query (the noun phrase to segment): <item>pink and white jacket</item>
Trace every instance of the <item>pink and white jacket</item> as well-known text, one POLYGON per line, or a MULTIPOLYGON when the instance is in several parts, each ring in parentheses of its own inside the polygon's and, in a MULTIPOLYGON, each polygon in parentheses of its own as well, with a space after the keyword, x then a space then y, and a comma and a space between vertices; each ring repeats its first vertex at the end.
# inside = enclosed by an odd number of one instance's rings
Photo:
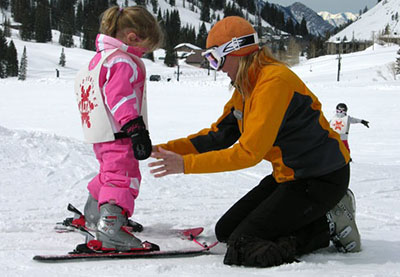
POLYGON ((114 140, 114 133, 119 132, 122 126, 129 121, 142 114, 146 123, 147 116, 145 96, 145 68, 143 63, 140 58, 144 52, 139 48, 129 46, 116 39, 99 33, 96 39, 96 54, 92 59, 87 67, 84 68, 78 73, 75 84, 75 91, 77 96, 78 106, 81 114, 82 124, 86 141, 90 143, 96 143, 110 141, 114 140))
POLYGON ((96 39, 96 54, 89 64, 89 69, 95 66, 105 52, 117 48, 119 51, 114 52, 103 64, 99 78, 99 84, 104 96, 104 102, 113 116, 115 125, 113 127, 116 132, 126 123, 139 115, 141 111, 146 72, 143 62, 139 59, 133 60, 131 54, 137 57, 141 57, 143 53, 139 48, 128 46, 116 39, 99 33, 96 39))

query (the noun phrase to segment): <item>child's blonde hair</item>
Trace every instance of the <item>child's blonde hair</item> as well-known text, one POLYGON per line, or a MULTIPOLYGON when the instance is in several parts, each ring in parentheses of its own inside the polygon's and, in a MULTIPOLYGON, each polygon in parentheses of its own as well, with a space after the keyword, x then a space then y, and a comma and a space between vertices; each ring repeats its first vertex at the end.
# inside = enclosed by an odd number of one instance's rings
POLYGON ((164 37, 160 26, 154 16, 143 7, 141 6, 136 6, 121 8, 117 6, 113 6, 104 11, 101 16, 100 33, 113 37, 116 37, 117 32, 126 28, 132 28, 134 33, 142 40, 137 45, 141 47, 147 48, 147 52, 151 52, 162 46, 164 37))

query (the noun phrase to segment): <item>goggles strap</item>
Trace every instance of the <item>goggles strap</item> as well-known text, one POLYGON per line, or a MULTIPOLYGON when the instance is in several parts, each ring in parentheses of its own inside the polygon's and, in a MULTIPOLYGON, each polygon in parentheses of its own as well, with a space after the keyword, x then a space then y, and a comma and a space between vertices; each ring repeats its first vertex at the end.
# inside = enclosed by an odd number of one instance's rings
POLYGON ((232 40, 218 47, 214 47, 207 50, 201 54, 204 56, 210 53, 214 52, 220 57, 226 56, 227 55, 232 52, 240 49, 244 47, 250 46, 259 43, 257 33, 252 33, 254 34, 247 35, 237 38, 236 37, 232 38, 232 40))
POLYGON ((258 38, 257 33, 252 33, 254 34, 247 35, 237 38, 236 37, 232 38, 232 40, 226 43, 219 47, 218 48, 219 51, 221 56, 224 56, 232 52, 240 49, 254 44, 258 44, 258 38))

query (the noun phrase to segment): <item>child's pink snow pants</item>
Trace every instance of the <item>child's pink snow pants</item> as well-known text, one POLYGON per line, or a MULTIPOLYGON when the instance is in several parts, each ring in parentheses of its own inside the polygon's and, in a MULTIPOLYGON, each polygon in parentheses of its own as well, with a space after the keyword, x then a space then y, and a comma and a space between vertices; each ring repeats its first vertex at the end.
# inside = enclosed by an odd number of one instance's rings
POLYGON ((93 197, 98 200, 99 205, 109 202, 112 202, 124 209, 128 213, 128 217, 132 215, 134 210, 134 202, 138 195, 139 191, 139 186, 141 179, 141 175, 139 169, 139 163, 134 157, 130 138, 123 139, 118 139, 114 141, 101 143, 97 143, 93 146, 96 157, 100 164, 99 174, 92 179, 88 185, 88 190, 93 197))

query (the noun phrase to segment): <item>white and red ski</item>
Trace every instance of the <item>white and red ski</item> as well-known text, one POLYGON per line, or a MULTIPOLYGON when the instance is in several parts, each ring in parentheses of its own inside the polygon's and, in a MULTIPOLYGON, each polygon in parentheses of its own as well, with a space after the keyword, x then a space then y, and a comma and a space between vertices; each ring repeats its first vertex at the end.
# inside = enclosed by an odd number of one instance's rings
POLYGON ((53 262, 64 262, 73 260, 78 261, 94 260, 113 259, 124 259, 147 258, 159 258, 190 257, 208 254, 211 248, 218 244, 218 241, 210 245, 201 244, 196 241, 201 247, 191 248, 192 249, 169 250, 159 250, 158 246, 154 244, 146 242, 143 243, 143 248, 133 249, 128 252, 96 252, 95 248, 97 247, 95 242, 89 242, 85 244, 78 245, 74 251, 64 255, 37 255, 32 258, 36 261, 52 263, 53 262))

